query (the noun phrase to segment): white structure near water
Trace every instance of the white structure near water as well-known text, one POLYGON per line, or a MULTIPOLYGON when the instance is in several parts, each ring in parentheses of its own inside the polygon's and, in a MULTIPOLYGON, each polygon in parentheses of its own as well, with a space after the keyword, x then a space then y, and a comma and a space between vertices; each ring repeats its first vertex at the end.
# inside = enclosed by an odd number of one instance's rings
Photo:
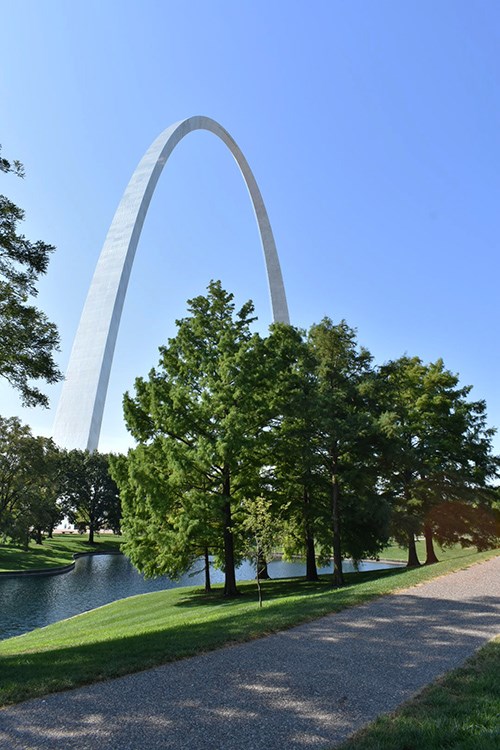
POLYGON ((176 145, 190 132, 201 129, 211 132, 220 138, 230 150, 242 174, 249 192, 258 225, 264 254, 274 321, 288 323, 289 315, 282 276, 274 239, 266 209, 256 181, 245 158, 236 143, 225 129, 210 117, 194 116, 174 124, 165 130, 152 144, 137 167, 123 195, 105 240, 89 290, 75 338, 63 388, 57 410, 53 434, 55 442, 61 447, 93 450, 97 449, 114 351, 126 292, 137 246, 150 201, 163 168, 176 145))

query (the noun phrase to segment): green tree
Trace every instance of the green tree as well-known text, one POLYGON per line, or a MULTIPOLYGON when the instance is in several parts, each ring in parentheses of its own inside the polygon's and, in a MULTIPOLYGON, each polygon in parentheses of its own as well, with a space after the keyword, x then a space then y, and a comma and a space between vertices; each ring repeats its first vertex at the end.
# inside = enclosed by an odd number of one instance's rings
POLYGON ((69 519, 78 526, 89 530, 89 544, 94 544, 94 534, 98 532, 103 528, 118 530, 120 521, 120 498, 118 488, 109 471, 110 455, 80 450, 71 450, 62 454, 61 485, 61 495, 63 508, 69 519))
POLYGON ((246 554, 255 567, 258 592, 259 607, 262 607, 262 593, 261 582, 263 566, 265 566, 267 578, 267 564, 272 558, 275 547, 279 539, 280 531, 282 527, 281 519, 273 511, 271 498, 256 497, 244 499, 242 506, 244 513, 243 528, 247 533, 246 554))
POLYGON ((159 574, 168 569, 165 562, 169 553, 157 555, 160 544, 178 550, 179 567, 189 564, 190 556, 181 551, 194 528, 198 539, 202 523, 209 529, 208 545, 216 535, 215 554, 222 554, 219 562, 225 573, 224 596, 237 596, 235 562, 243 553, 243 537, 240 524, 241 504, 246 497, 257 497, 262 483, 263 449, 272 419, 272 399, 268 397, 272 387, 274 374, 262 339, 249 329, 253 320, 253 305, 248 301, 236 314, 232 295, 223 290, 220 282, 210 282, 207 295, 189 301, 189 316, 177 322, 177 335, 161 348, 159 366, 150 373, 148 380, 138 379, 135 385, 135 398, 125 395, 124 410, 127 427, 139 444, 128 460, 148 461, 148 483, 133 493, 133 502, 125 501, 123 525, 128 550, 138 568, 159 574), (143 532, 146 525, 149 530, 146 540, 143 532))
POLYGON ((372 380, 371 355, 365 348, 357 346, 356 332, 343 321, 336 326, 326 317, 320 324, 312 326, 309 333, 309 345, 316 362, 316 375, 318 386, 318 431, 317 448, 324 488, 330 508, 330 530, 324 529, 322 536, 323 547, 333 548, 334 569, 333 582, 335 586, 343 586, 342 555, 349 554, 357 560, 366 555, 376 554, 387 540, 388 507, 377 488, 378 475, 375 457, 377 446, 377 425, 370 396, 370 385, 372 380))
POLYGON ((57 504, 57 484, 55 480, 57 454, 57 450, 51 439, 40 437, 34 437, 29 427, 22 424, 18 418, 0 418, 0 534, 27 546, 31 530, 37 529, 39 540, 43 531, 50 530, 50 525, 60 517, 60 509, 57 504))
POLYGON ((289 326, 274 326, 267 344, 281 361, 280 374, 276 382, 277 412, 281 416, 276 421, 270 434, 269 454, 272 458, 272 468, 269 472, 269 484, 276 512, 283 518, 283 547, 285 556, 306 555, 306 580, 318 581, 315 542, 318 525, 328 523, 328 510, 321 471, 322 462, 319 453, 319 394, 315 358, 302 332, 289 326))
MULTIPOLYGON (((62 375, 55 363, 53 355, 59 348, 59 337, 56 326, 48 320, 45 314, 31 304, 29 300, 37 295, 36 283, 39 277, 47 272, 50 254, 55 248, 40 241, 32 242, 18 232, 17 224, 24 220, 24 212, 4 195, 0 195, 0 375, 19 391, 24 404, 30 406, 48 406, 48 398, 30 381, 43 380, 48 383, 54 383, 61 379, 62 375)), ((13 173, 20 177, 24 175, 22 164, 18 161, 12 162, 0 157, 0 171, 13 173)))
POLYGON ((122 549, 136 567, 150 578, 162 574, 175 580, 192 567, 200 557, 204 559, 205 591, 211 591, 210 572, 210 553, 219 561, 223 560, 223 550, 210 501, 210 495, 198 486, 185 483, 181 474, 169 470, 160 440, 146 444, 140 444, 134 449, 129 450, 128 455, 112 456, 111 461, 111 473, 119 487, 124 517, 124 532, 125 538, 122 549))
POLYGON ((499 547, 500 533, 500 512, 495 505, 495 494, 493 488, 486 491, 475 491, 470 501, 463 501, 463 493, 459 493, 460 500, 452 500, 448 491, 446 502, 441 502, 431 508, 425 520, 426 525, 431 529, 434 539, 444 548, 459 544, 463 547, 476 547, 478 551, 499 547))
POLYGON ((0 417, 0 532, 6 537, 14 527, 16 517, 21 510, 24 493, 26 487, 30 481, 31 452, 34 439, 28 426, 22 424, 18 418, 6 418, 0 417))
POLYGON ((24 497, 26 509, 22 517, 22 521, 26 530, 26 537, 30 532, 38 544, 42 544, 44 532, 51 538, 54 527, 65 517, 59 499, 61 488, 61 452, 50 438, 38 437, 34 439, 32 458, 30 469, 32 481, 24 497))
MULTIPOLYGON (((426 540, 427 564, 437 561, 432 537, 436 532, 441 543, 465 537, 457 528, 464 528, 464 518, 471 518, 470 509, 477 507, 477 519, 491 502, 491 493, 487 483, 497 475, 499 461, 493 456, 491 443, 494 431, 486 427, 486 409, 484 401, 468 401, 471 386, 460 387, 458 376, 446 369, 441 359, 427 365, 418 358, 404 356, 381 367, 379 399, 382 410, 379 423, 386 440, 384 451, 385 460, 384 485, 393 507, 393 531, 397 540, 408 545, 408 565, 420 565, 415 546, 415 535, 423 533, 426 540), (458 521, 454 529, 453 517, 458 521), (456 513, 450 513, 453 506, 456 513)), ((478 540, 479 526, 474 538, 478 540)))

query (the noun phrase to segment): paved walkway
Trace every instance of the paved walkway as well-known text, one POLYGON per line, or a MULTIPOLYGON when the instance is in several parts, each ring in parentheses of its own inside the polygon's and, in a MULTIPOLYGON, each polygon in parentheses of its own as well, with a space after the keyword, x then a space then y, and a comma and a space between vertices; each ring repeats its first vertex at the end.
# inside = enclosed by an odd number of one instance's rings
POLYGON ((476 649, 500 631, 500 557, 352 609, 252 642, 227 648, 134 675, 20 704, 0 712, 0 749, 5 750, 95 750, 155 750, 317 750, 331 748, 383 712, 392 710, 441 674, 460 665, 476 649))

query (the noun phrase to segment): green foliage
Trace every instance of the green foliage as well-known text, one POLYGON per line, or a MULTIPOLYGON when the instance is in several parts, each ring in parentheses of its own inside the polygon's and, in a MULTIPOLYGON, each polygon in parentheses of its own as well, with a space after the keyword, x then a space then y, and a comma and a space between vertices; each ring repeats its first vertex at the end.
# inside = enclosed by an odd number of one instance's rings
POLYGON ((322 526, 320 541, 323 547, 329 547, 333 538, 334 570, 334 584, 343 584, 342 556, 348 554, 358 561, 361 557, 376 554, 388 540, 388 506, 378 490, 378 470, 375 458, 378 446, 378 434, 370 388, 373 377, 371 365, 372 358, 367 349, 357 346, 356 332, 343 321, 336 326, 326 317, 320 324, 312 326, 308 340, 315 360, 318 394, 317 450, 321 460, 321 475, 329 501, 331 538, 328 538, 328 526, 322 526))
POLYGON ((374 370, 370 352, 357 344, 356 332, 343 321, 335 326, 328 317, 305 333, 290 326, 275 323, 266 339, 251 333, 253 307, 249 302, 236 314, 232 297, 213 281, 206 294, 189 301, 189 316, 177 322, 178 334, 160 349, 160 362, 147 379, 136 380, 134 397, 125 394, 124 409, 127 426, 139 445, 124 458, 114 459, 112 470, 122 492, 124 507, 125 551, 144 574, 178 577, 202 555, 226 571, 226 595, 236 595, 234 565, 245 553, 249 519, 257 499, 266 504, 269 525, 279 523, 279 537, 286 555, 306 554, 308 581, 317 580, 316 560, 327 561, 333 548, 335 586, 343 584, 342 557, 349 556, 356 560, 377 555, 389 538, 390 523, 396 540, 410 544, 410 556, 418 563, 414 546, 414 534, 424 532, 428 543, 428 562, 433 561, 432 535, 442 544, 459 542, 483 549, 496 543, 495 520, 491 513, 492 491, 485 483, 497 474, 498 460, 491 455, 492 430, 486 428, 484 402, 468 402, 469 387, 462 387, 441 361, 426 366, 417 358, 404 357, 374 370), (442 512, 453 503, 461 502, 459 513, 442 512))
POLYGON ((483 491, 470 492, 471 502, 450 499, 445 502, 439 502, 435 507, 431 508, 426 516, 426 522, 431 527, 435 540, 444 547, 450 547, 458 543, 463 547, 475 547, 479 551, 496 548, 500 535, 500 511, 491 505, 492 492, 483 491))
POLYGON ((484 401, 468 401, 471 386, 459 387, 458 376, 445 369, 442 359, 426 366, 418 357, 403 357, 381 367, 379 372, 378 401, 381 406, 380 427, 385 439, 382 455, 382 479, 384 488, 393 505, 393 533, 400 542, 424 532, 430 538, 433 533, 441 544, 460 542, 484 548, 497 543, 491 510, 494 494, 487 482, 497 476, 498 460, 491 453, 493 430, 486 427, 486 410, 484 401))
POLYGON ((189 487, 182 491, 167 470, 164 453, 159 442, 146 445, 140 444, 126 456, 111 456, 111 473, 120 489, 123 511, 122 525, 125 536, 123 551, 137 568, 147 577, 166 575, 175 580, 191 567, 207 547, 221 560, 222 548, 219 530, 214 522, 209 496, 189 487))
POLYGON ((126 464, 114 464, 114 475, 121 488, 124 500, 123 528, 126 539, 124 549, 138 568, 151 576, 166 573, 177 575, 188 567, 201 548, 208 547, 226 573, 226 596, 236 596, 235 562, 243 552, 243 538, 237 519, 243 498, 257 495, 262 483, 263 450, 273 415, 272 383, 275 374, 263 340, 249 329, 254 320, 252 303, 247 303, 236 313, 232 295, 222 289, 220 282, 211 282, 206 297, 201 296, 189 301, 189 316, 177 322, 178 334, 160 349, 160 361, 147 380, 137 379, 134 399, 125 394, 124 409, 127 427, 140 445, 127 455, 126 464))
MULTIPOLYGON (((23 235, 18 233, 17 224, 24 220, 24 212, 5 196, 0 194, 0 340, 2 344, 0 350, 0 375, 19 391, 24 404, 48 406, 48 398, 30 380, 41 380, 51 384, 63 378, 53 359, 53 353, 59 348, 59 338, 56 326, 48 320, 45 314, 32 305, 29 300, 37 295, 36 283, 40 275, 46 274, 50 254, 55 248, 40 241, 31 242, 23 235)), ((12 172, 21 177, 25 174, 19 161, 12 162, 0 157, 0 172, 12 172)))
POLYGON ((60 491, 63 508, 69 519, 80 528, 89 530, 89 543, 94 544, 94 533, 103 528, 118 532, 120 528, 121 506, 118 488, 109 471, 110 455, 78 450, 73 450, 62 453, 61 472, 61 487, 60 491))
POLYGON ((29 541, 29 535, 35 528, 38 532, 38 538, 41 543, 41 531, 50 531, 61 516, 61 510, 57 503, 59 485, 57 477, 59 452, 51 440, 43 437, 34 437, 29 427, 21 424, 18 418, 0 418, 0 535, 26 545, 29 541))
POLYGON ((258 590, 259 606, 262 607, 262 589, 261 584, 262 570, 272 558, 274 551, 279 540, 282 526, 281 518, 272 513, 272 502, 270 498, 257 497, 252 499, 248 498, 242 502, 242 510, 245 515, 242 526, 247 535, 245 554, 255 565, 258 590))
POLYGON ((271 496, 278 512, 283 519, 283 549, 286 557, 306 555, 306 578, 311 581, 317 580, 315 539, 321 524, 328 524, 328 504, 321 472, 318 423, 320 408, 317 377, 315 371, 316 361, 302 332, 290 326, 275 325, 267 342, 268 346, 281 361, 280 377, 277 383, 276 395, 279 403, 280 418, 276 420, 269 435, 269 452, 272 469, 269 473, 271 496))
POLYGON ((25 489, 25 501, 27 501, 27 507, 23 517, 24 528, 31 531, 31 535, 36 535, 36 542, 41 545, 44 531, 51 535, 54 528, 63 517, 62 507, 59 501, 60 486, 61 453, 50 438, 38 437, 35 440, 35 450, 31 467, 31 475, 34 480, 30 487, 29 495, 25 489))

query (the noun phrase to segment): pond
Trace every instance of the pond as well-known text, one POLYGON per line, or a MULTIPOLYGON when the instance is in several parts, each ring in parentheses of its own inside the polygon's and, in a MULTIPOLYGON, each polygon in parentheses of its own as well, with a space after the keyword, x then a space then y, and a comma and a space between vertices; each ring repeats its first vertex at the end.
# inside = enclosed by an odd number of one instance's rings
MULTIPOLYGON (((13 578, 0 578, 0 639, 8 638, 58 621, 123 598, 139 594, 189 585, 204 585, 204 576, 201 564, 190 573, 185 575, 177 582, 164 577, 147 581, 135 569, 124 555, 94 555, 77 559, 75 569, 68 573, 52 576, 21 576, 13 578)), ((285 562, 276 559, 268 565, 271 578, 305 576, 305 564, 301 562, 285 562)), ((255 579, 255 571, 249 562, 245 562, 237 569, 237 580, 255 579)), ((387 568, 389 564, 368 561, 360 564, 361 571, 387 568)), ((211 570, 212 583, 223 582, 223 572, 218 570, 211 570)), ((344 570, 348 572, 353 570, 352 562, 344 561, 344 570)), ((322 573, 331 572, 331 567, 318 569, 322 573)))

